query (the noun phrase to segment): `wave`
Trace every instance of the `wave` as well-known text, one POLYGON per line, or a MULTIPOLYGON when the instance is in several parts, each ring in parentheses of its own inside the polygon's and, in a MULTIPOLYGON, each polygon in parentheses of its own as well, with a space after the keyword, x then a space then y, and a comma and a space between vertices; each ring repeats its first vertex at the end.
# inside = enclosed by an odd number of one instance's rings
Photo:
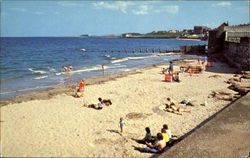
POLYGON ((34 70, 31 68, 27 69, 33 73, 38 74, 46 74, 48 72, 41 70, 34 70))
POLYGON ((124 58, 111 61, 111 63, 116 63, 123 62, 129 60, 143 59, 148 58, 155 57, 153 56, 145 56, 141 57, 126 57, 124 58))
MULTIPOLYGON (((96 66, 91 67, 78 70, 72 71, 71 73, 85 72, 87 71, 88 72, 89 71, 102 70, 102 66, 100 65, 96 66)), ((106 69, 110 68, 110 67, 105 65, 104 68, 106 69)))
POLYGON ((60 73, 55 73, 56 76, 57 74, 57 76, 62 74, 64 73, 62 73, 58 72, 60 73))
POLYGON ((52 72, 56 73, 58 71, 56 69, 48 67, 49 71, 52 72))
POLYGON ((48 78, 48 76, 41 76, 39 77, 33 78, 33 80, 37 80, 41 79, 48 78))
POLYGON ((108 58, 110 58, 112 56, 105 54, 104 56, 108 58))
POLYGON ((124 58, 111 61, 111 63, 117 63, 129 60, 129 57, 125 58, 124 58))

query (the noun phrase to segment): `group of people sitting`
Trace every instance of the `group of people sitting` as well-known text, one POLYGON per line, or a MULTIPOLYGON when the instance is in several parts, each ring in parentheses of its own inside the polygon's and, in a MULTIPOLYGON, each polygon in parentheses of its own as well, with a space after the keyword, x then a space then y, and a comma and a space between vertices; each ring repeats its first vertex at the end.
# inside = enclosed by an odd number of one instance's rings
POLYGON ((166 146, 172 141, 172 134, 170 130, 168 129, 168 125, 164 124, 162 129, 160 133, 157 133, 156 137, 151 135, 150 128, 148 127, 145 128, 146 132, 146 133, 145 137, 141 140, 135 140, 139 143, 145 144, 148 146, 144 148, 135 147, 135 150, 138 150, 142 152, 148 152, 157 153, 163 151, 166 146))
POLYGON ((164 109, 162 110, 173 113, 180 115, 182 115, 182 112, 192 112, 189 110, 184 109, 177 105, 178 103, 172 99, 168 97, 166 102, 165 105, 166 105, 164 109))
POLYGON ((103 99, 99 97, 98 99, 98 103, 96 104, 92 104, 88 105, 89 108, 93 108, 97 110, 99 110, 103 109, 104 106, 108 106, 112 105, 112 103, 110 99, 103 99))

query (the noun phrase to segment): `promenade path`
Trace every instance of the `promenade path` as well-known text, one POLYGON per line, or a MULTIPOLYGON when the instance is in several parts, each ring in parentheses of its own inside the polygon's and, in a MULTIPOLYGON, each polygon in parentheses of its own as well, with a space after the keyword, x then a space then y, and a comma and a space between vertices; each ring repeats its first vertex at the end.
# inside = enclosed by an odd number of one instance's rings
POLYGON ((165 152, 160 155, 153 155, 152 158, 250 158, 250 96, 250 92, 227 107, 223 110, 202 126, 194 131, 181 141, 165 152))

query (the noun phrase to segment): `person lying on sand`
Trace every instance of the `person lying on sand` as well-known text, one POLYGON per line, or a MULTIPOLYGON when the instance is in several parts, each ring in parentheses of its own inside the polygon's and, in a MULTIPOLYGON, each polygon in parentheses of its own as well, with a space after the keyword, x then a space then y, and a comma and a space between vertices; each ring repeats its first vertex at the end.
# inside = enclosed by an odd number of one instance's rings
POLYGON ((177 106, 177 103, 169 98, 167 98, 167 103, 165 104, 166 106, 164 110, 165 111, 174 113, 180 115, 182 115, 181 111, 182 112, 192 112, 190 110, 186 110, 182 108, 179 106, 177 106))
POLYGON ((164 139, 162 134, 161 133, 157 133, 157 140, 155 144, 147 143, 146 142, 147 147, 145 148, 134 147, 136 151, 137 150, 141 152, 145 152, 158 153, 162 151, 163 151, 166 146, 166 141, 164 139))
POLYGON ((113 105, 112 104, 112 103, 110 99, 103 99, 102 102, 107 106, 113 105))
POLYGON ((102 98, 98 98, 98 103, 96 104, 92 104, 88 105, 89 108, 93 108, 97 110, 99 110, 103 109, 104 104, 105 105, 103 101, 102 102, 102 98))

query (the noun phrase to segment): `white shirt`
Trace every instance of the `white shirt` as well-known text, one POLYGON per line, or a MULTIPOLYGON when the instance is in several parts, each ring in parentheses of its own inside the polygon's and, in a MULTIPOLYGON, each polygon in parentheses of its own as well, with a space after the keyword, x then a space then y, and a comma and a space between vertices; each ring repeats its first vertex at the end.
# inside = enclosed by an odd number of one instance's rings
POLYGON ((170 130, 168 130, 170 129, 166 130, 167 134, 168 134, 169 138, 172 138, 172 134, 170 130))

